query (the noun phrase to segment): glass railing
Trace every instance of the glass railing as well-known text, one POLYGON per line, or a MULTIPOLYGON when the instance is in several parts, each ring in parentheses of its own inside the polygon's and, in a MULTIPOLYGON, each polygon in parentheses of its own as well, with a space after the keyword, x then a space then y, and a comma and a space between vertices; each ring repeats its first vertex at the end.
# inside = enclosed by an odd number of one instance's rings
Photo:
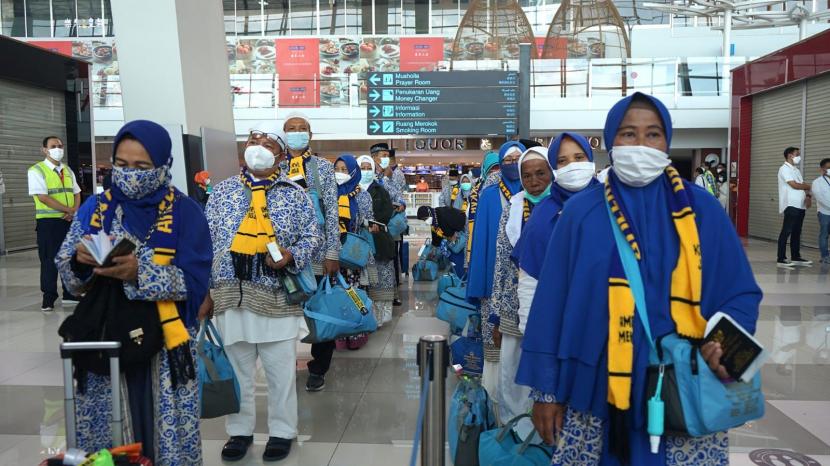
MULTIPOLYGON (((732 57, 726 60, 721 57, 681 58, 577 59, 541 59, 532 61, 531 84, 532 105, 540 109, 555 108, 561 99, 612 99, 638 91, 657 96, 666 101, 675 103, 692 98, 718 98, 721 102, 729 93, 729 70, 748 61, 743 57, 732 57)), ((234 109, 252 109, 290 107, 299 108, 320 108, 365 107, 368 95, 365 72, 336 76, 314 74, 307 77, 283 79, 268 70, 243 70, 245 74, 229 74, 234 109)), ((94 107, 99 108, 120 108, 122 104, 120 77, 115 73, 98 72, 93 75, 94 107)), ((453 62, 453 70, 517 70, 517 60, 475 60, 453 62)))

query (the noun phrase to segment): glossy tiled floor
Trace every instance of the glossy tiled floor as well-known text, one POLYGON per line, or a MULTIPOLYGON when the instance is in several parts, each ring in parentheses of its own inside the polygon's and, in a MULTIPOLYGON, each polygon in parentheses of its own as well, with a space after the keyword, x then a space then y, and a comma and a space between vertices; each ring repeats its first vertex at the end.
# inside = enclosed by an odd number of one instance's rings
MULTIPOLYGON (((372 336, 368 345, 356 352, 337 352, 324 392, 309 394, 303 390, 310 347, 301 344, 298 366, 298 387, 300 406, 299 440, 288 459, 278 464, 322 466, 384 466, 407 465, 417 415, 418 381, 414 346, 420 335, 446 332, 446 326, 432 317, 436 299, 433 283, 409 283, 402 288, 404 306, 395 309, 395 320, 372 336)), ((773 244, 751 241, 747 249, 758 279, 765 293, 758 330, 759 339, 774 353, 762 371, 768 403, 765 418, 730 433, 732 465, 754 465, 749 453, 761 449, 785 449, 807 455, 819 464, 830 465, 830 283, 828 266, 786 271, 775 268, 773 244)), ((24 252, 0 258, 0 465, 33 465, 63 446, 64 431, 60 363, 56 349, 58 344, 57 329, 68 310, 59 308, 53 315, 43 315, 39 310, 38 264, 35 252, 24 252)), ((221 464, 219 453, 225 439, 223 421, 213 419, 202 424, 206 465, 221 464)), ((259 402, 256 444, 242 464, 261 464, 261 454, 268 433, 265 424, 265 384, 261 374, 257 394, 259 402)), ((779 457, 778 462, 756 463, 788 465, 815 464, 779 457)), ((806 251, 808 257, 818 255, 813 251, 806 251)))

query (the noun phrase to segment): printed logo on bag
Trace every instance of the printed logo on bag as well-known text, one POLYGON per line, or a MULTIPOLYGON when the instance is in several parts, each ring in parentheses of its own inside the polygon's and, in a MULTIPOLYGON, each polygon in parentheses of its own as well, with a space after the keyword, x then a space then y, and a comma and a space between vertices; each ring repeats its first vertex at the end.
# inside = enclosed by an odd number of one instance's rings
POLYGON ((144 332, 142 328, 138 328, 133 330, 128 333, 129 338, 137 345, 141 346, 143 342, 144 332))
POLYGON ((482 365, 482 357, 478 356, 473 352, 471 351, 463 356, 465 361, 464 368, 469 371, 477 372, 481 372, 483 370, 482 365))
POLYGON ((362 315, 368 314, 368 311, 364 304, 356 292, 353 288, 348 288, 346 291, 348 296, 350 297, 355 305, 359 310, 362 315))
POLYGON ((749 458, 755 465, 762 466, 821 466, 821 463, 810 457, 800 453, 776 449, 762 449, 749 452, 749 458))

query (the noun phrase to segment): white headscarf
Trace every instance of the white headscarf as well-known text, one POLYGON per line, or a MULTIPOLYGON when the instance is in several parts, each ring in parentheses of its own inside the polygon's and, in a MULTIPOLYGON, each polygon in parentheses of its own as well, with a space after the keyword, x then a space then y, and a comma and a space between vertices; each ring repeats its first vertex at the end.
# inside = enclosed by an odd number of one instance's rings
MULTIPOLYGON (((368 155, 360 155, 356 160, 362 173, 362 168, 360 168, 364 162, 370 163, 372 168, 373 174, 376 169, 374 159, 368 155)), ((360 185, 362 190, 366 191, 371 184, 364 184, 361 177, 360 185)))
MULTIPOLYGON (((507 236, 512 246, 515 246, 521 236, 523 215, 524 215, 524 206, 525 192, 524 190, 512 196, 510 203, 510 207, 508 219, 505 227, 507 236)), ((550 165, 547 155, 547 149, 541 146, 528 148, 520 157, 518 161, 520 175, 522 165, 525 161, 536 160, 543 160, 550 165)))

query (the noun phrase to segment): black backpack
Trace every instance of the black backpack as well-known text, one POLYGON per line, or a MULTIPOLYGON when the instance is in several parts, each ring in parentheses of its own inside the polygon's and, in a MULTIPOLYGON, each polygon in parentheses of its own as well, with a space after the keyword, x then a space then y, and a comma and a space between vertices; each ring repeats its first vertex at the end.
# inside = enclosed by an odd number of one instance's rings
MULTIPOLYGON (((120 356, 120 366, 123 371, 135 366, 147 364, 163 347, 163 335, 156 302, 131 300, 126 297, 121 280, 97 276, 92 287, 82 298, 72 314, 66 318, 57 332, 67 342, 117 341, 121 343, 120 356)), ((101 375, 109 375, 109 359, 103 352, 78 352, 73 357, 73 363, 76 369, 76 378, 81 381, 80 375, 87 371, 101 375)))

